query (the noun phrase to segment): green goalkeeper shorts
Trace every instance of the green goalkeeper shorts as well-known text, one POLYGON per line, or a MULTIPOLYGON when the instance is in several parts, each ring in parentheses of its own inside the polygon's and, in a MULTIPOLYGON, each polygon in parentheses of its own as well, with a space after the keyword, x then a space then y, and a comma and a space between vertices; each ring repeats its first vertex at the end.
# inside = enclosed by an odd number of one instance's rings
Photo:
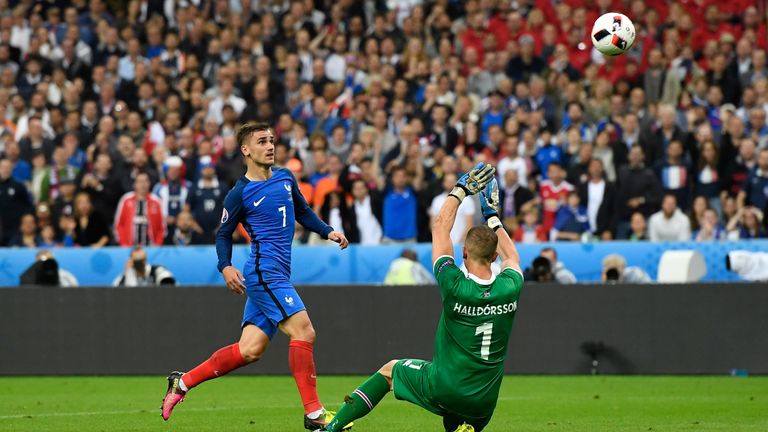
POLYGON ((452 431, 465 422, 473 426, 477 432, 481 431, 490 422, 491 416, 477 417, 468 417, 450 411, 433 396, 430 380, 430 370, 433 366, 431 362, 417 359, 405 359, 397 361, 393 369, 393 389, 396 399, 410 402, 444 418, 445 431, 452 431))

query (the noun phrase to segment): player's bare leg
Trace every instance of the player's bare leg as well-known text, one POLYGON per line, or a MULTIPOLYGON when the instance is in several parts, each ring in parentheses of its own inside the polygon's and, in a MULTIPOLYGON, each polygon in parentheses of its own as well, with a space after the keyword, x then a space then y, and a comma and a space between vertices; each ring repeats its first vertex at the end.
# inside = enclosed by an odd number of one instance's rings
POLYGON ((336 415, 322 431, 333 432, 338 432, 344 430, 347 424, 368 414, 384 397, 392 388, 392 379, 393 369, 398 360, 392 360, 384 365, 378 372, 374 374, 350 395, 345 397, 345 403, 336 415))
POLYGON ((187 373, 175 371, 168 376, 168 388, 161 407, 163 420, 168 420, 175 406, 183 400, 190 389, 205 381, 219 377, 245 365, 259 360, 269 344, 269 337, 257 326, 249 324, 244 327, 239 342, 222 348, 214 353, 211 357, 187 373))

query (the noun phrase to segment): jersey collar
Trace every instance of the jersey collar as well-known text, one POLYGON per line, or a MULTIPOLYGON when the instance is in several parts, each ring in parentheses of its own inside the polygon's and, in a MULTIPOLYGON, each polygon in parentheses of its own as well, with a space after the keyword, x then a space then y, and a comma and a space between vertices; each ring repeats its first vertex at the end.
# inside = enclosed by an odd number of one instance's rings
POLYGON ((492 285, 496 278, 496 276, 492 271, 492 275, 490 279, 483 279, 471 273, 467 272, 467 277, 477 283, 481 285, 492 285))

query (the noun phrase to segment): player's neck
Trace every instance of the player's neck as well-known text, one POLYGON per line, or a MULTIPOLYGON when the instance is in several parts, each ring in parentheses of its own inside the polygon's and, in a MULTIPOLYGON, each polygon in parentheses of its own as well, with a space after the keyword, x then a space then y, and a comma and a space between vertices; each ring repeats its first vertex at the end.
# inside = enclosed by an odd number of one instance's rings
POLYGON ((271 166, 267 165, 248 164, 248 167, 246 172, 246 176, 249 180, 256 181, 261 181, 268 180, 272 175, 272 171, 271 166))
POLYGON ((490 265, 485 265, 476 263, 469 258, 465 261, 466 265, 467 271, 481 279, 491 279, 493 274, 491 270, 490 265))

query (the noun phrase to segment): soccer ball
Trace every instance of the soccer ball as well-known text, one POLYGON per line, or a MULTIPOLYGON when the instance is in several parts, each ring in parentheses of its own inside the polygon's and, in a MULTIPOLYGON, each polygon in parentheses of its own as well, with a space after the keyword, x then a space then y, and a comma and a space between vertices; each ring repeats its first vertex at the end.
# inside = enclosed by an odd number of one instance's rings
POLYGON ((636 34, 633 22, 626 16, 620 13, 606 13, 599 17, 594 24, 591 35, 593 44, 596 49, 603 54, 609 56, 614 56, 622 54, 632 47, 636 34))

